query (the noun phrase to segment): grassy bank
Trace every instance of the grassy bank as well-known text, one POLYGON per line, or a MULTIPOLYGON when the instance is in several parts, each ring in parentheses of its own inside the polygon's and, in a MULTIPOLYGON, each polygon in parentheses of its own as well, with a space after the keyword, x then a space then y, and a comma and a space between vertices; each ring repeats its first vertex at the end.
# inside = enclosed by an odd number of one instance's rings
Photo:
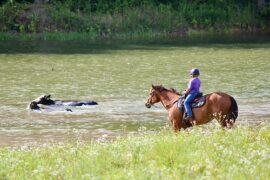
POLYGON ((212 37, 217 37, 215 38, 221 37, 225 37, 229 38, 236 37, 256 37, 269 36, 269 31, 262 31, 254 33, 252 32, 245 32, 237 33, 233 30, 225 30, 221 32, 213 32, 201 30, 200 31, 196 30, 192 30, 188 32, 185 36, 168 36, 167 34, 157 33, 153 33, 152 31, 141 33, 123 33, 110 37, 102 37, 97 35, 93 36, 93 34, 89 34, 84 32, 54 32, 32 33, 20 33, 0 32, 0 41, 57 41, 75 41, 98 42, 104 42, 114 40, 124 40, 131 41, 158 40, 172 40, 183 39, 190 38, 188 39, 200 38, 204 38, 204 39, 212 37))
POLYGON ((197 127, 187 132, 182 132, 177 135, 172 134, 168 129, 160 132, 142 134, 135 137, 126 137, 110 142, 99 141, 88 144, 66 145, 45 145, 41 147, 0 148, 0 178, 5 179, 85 179, 145 179, 200 179, 204 178, 235 179, 266 179, 270 177, 270 126, 256 129, 245 127, 237 127, 232 130, 223 130, 219 128, 207 129, 204 127, 197 127))
POLYGON ((206 1, 197 0, 191 1, 184 0, 178 1, 135 1, 131 0, 123 1, 109 1, 105 0, 99 1, 77 1, 70 0, 66 1, 53 1, 49 3, 40 4, 7 2, 0 6, 0 32, 22 33, 71 32, 83 33, 91 38, 143 36, 163 35, 170 36, 182 36, 194 32, 229 32, 234 31, 246 32, 269 31, 270 4, 268 2, 262 9, 258 9, 254 0, 243 1, 214 1, 210 0, 206 1))
MULTIPOLYGON (((28 41, 38 40, 49 41, 62 41, 79 40, 85 41, 85 40, 89 41, 96 40, 106 40, 115 39, 119 40, 124 39, 124 40, 149 39, 163 38, 164 37, 169 38, 164 34, 158 33, 154 33, 151 31, 147 32, 140 32, 126 33, 116 34, 115 36, 109 37, 102 37, 97 34, 91 34, 84 32, 53 32, 33 33, 16 33, 4 32, 0 32, 0 41, 7 41, 11 40, 28 41)), ((192 33, 188 35, 192 35, 196 33, 192 33)))

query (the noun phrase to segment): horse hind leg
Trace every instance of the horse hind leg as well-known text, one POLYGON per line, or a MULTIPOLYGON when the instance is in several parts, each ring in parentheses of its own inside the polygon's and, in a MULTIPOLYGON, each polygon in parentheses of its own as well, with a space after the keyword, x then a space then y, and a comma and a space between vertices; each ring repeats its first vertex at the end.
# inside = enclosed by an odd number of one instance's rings
POLYGON ((233 126, 235 122, 235 120, 227 118, 224 118, 224 119, 220 121, 221 126, 224 128, 231 129, 233 126))
POLYGON ((218 114, 214 114, 214 118, 217 119, 217 120, 222 127, 224 128, 228 128, 228 129, 232 128, 235 122, 235 120, 228 118, 230 116, 226 115, 222 115, 222 113, 216 113, 218 114))
POLYGON ((231 128, 232 128, 235 122, 235 120, 233 119, 227 119, 225 120, 226 126, 226 128, 230 129, 231 128))
POLYGON ((226 121, 226 127, 228 128, 232 128, 238 115, 238 107, 236 102, 234 98, 232 97, 230 97, 231 103, 231 105, 229 113, 226 117, 225 123, 226 121))

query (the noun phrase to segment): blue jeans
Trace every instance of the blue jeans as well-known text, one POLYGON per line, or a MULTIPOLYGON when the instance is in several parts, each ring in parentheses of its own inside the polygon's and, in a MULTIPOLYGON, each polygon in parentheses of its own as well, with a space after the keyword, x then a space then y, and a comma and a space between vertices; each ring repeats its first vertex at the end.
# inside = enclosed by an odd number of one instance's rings
POLYGON ((188 94, 184 102, 184 106, 185 110, 187 112, 187 116, 189 117, 192 117, 192 110, 190 106, 190 103, 194 100, 195 96, 196 96, 200 93, 192 93, 188 94))

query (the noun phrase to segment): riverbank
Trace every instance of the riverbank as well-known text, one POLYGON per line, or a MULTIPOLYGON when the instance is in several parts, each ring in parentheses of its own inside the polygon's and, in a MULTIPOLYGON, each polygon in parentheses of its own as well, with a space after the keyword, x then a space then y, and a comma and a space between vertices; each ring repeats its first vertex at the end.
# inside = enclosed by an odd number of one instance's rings
POLYGON ((73 39, 121 38, 152 37, 160 36, 173 37, 185 36, 200 33, 245 33, 270 32, 269 20, 270 12, 269 4, 258 10, 255 1, 241 2, 219 1, 208 2, 198 1, 188 1, 183 0, 179 1, 163 3, 158 1, 146 1, 138 2, 134 1, 120 2, 103 1, 96 3, 92 2, 86 3, 83 1, 53 1, 49 3, 36 4, 34 3, 5 3, 0 6, 0 32, 9 33, 0 39, 6 38, 11 39, 23 37, 27 39, 32 38, 51 39, 55 40, 64 39, 73 39))
POLYGON ((199 31, 193 30, 190 31, 186 34, 182 36, 173 36, 166 34, 149 32, 141 33, 118 34, 118 35, 111 37, 107 37, 93 36, 92 34, 75 32, 55 32, 33 33, 20 33, 0 32, 0 41, 4 42, 7 41, 73 41, 96 42, 107 42, 112 40, 121 41, 121 40, 134 42, 138 41, 142 41, 146 40, 147 41, 152 40, 157 41, 162 39, 171 41, 179 39, 194 39, 203 38, 201 39, 213 38, 217 39, 219 36, 222 40, 222 37, 230 38, 234 38, 238 39, 242 37, 257 37, 268 36, 270 35, 270 31, 245 32, 241 32, 232 29, 232 30, 220 32, 199 31))
POLYGON ((17 148, 1 148, 0 151, 0 177, 4 179, 48 179, 52 178, 61 179, 82 179, 87 178, 96 179, 154 179, 203 179, 201 178, 226 179, 267 179, 270 175, 269 167, 270 161, 270 127, 265 125, 256 128, 244 126, 239 126, 229 130, 225 130, 215 127, 208 128, 200 126, 186 131, 182 131, 177 136, 168 129, 150 133, 141 131, 139 136, 123 137, 113 141, 104 141, 101 139, 95 142, 84 144, 77 142, 77 144, 47 144, 40 146, 25 146, 17 148))

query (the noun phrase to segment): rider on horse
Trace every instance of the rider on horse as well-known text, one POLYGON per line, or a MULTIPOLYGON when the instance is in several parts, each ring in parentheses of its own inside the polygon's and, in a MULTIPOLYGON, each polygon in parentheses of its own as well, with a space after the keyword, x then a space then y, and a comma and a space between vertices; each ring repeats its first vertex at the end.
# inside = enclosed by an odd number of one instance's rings
POLYGON ((184 102, 184 107, 187 114, 187 117, 184 119, 187 123, 188 121, 192 122, 193 121, 193 117, 192 110, 190 106, 190 104, 194 99, 198 94, 199 96, 200 90, 200 86, 201 82, 199 78, 197 77, 201 74, 200 73, 198 68, 193 68, 190 72, 190 74, 192 77, 189 82, 188 87, 185 91, 186 98, 184 102))

